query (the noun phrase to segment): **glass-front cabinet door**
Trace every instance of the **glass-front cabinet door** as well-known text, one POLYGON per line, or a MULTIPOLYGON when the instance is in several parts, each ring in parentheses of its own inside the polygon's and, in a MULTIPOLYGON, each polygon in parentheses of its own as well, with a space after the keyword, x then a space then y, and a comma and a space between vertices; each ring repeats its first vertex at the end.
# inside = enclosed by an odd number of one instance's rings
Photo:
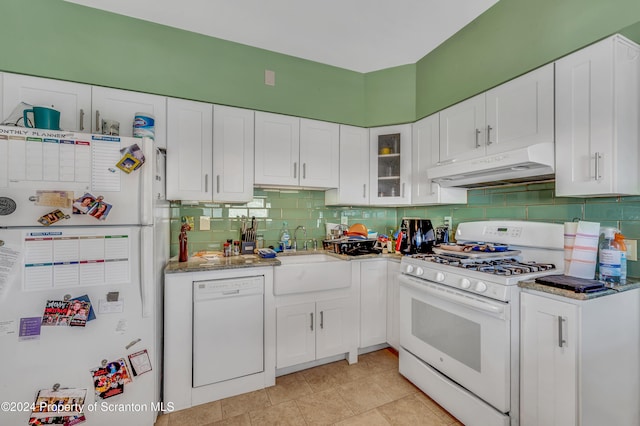
POLYGON ((410 182, 411 132, 411 124, 405 125, 370 128, 371 158, 370 169, 371 173, 370 192, 371 205, 396 205, 409 204, 411 191, 410 182))

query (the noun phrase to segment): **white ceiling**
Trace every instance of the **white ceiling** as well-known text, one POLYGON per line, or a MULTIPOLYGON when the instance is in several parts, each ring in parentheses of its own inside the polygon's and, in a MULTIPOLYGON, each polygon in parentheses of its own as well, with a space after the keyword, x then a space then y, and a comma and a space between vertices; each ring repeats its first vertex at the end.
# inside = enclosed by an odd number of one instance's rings
POLYGON ((496 0, 65 0, 75 3, 243 44, 360 72, 367 72, 416 62, 498 1, 496 0))

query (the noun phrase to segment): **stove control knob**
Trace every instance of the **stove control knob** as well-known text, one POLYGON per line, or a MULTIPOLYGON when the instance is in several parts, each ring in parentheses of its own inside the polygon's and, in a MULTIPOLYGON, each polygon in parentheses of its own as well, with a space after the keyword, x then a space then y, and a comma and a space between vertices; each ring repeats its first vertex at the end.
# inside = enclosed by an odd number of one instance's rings
POLYGON ((478 281, 474 287, 476 291, 481 293, 486 291, 487 290, 487 286, 484 282, 480 281, 478 281))
POLYGON ((424 272, 423 268, 419 267, 417 267, 415 271, 415 275, 420 276, 422 276, 424 272))
POLYGON ((470 280, 466 278, 462 278, 460 282, 460 287, 464 289, 469 289, 471 285, 471 284, 470 280))
POLYGON ((414 266, 412 265, 407 265, 406 270, 407 273, 412 273, 414 270, 414 266))
POLYGON ((445 277, 444 273, 440 272, 437 272, 435 276, 435 280, 438 282, 440 282, 444 281, 445 277))

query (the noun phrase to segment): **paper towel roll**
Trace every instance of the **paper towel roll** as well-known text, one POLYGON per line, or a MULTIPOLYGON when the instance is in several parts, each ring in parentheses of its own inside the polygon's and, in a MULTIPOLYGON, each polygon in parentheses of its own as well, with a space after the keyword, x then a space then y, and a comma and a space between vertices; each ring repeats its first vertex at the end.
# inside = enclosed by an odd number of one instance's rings
MULTIPOLYGON (((595 275, 596 263, 598 251, 598 242, 599 238, 600 224, 593 222, 579 221, 577 227, 568 269, 565 269, 565 275, 581 278, 590 279, 594 279, 595 275)), ((568 234, 571 235, 572 228, 570 226, 568 234)), ((568 229, 565 226, 565 231, 568 229)))

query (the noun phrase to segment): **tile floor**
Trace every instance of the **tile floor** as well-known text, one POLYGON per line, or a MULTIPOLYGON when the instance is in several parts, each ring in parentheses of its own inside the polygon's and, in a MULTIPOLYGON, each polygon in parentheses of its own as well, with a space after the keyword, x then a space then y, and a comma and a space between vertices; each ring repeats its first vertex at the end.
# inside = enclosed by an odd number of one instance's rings
POLYGON ((361 425, 372 426, 381 425, 462 426, 457 420, 398 373, 398 358, 396 353, 388 348, 360 356, 357 364, 350 365, 344 360, 276 378, 276 386, 197 406, 193 408, 159 416, 155 426, 268 425, 337 425, 344 426, 361 425))

